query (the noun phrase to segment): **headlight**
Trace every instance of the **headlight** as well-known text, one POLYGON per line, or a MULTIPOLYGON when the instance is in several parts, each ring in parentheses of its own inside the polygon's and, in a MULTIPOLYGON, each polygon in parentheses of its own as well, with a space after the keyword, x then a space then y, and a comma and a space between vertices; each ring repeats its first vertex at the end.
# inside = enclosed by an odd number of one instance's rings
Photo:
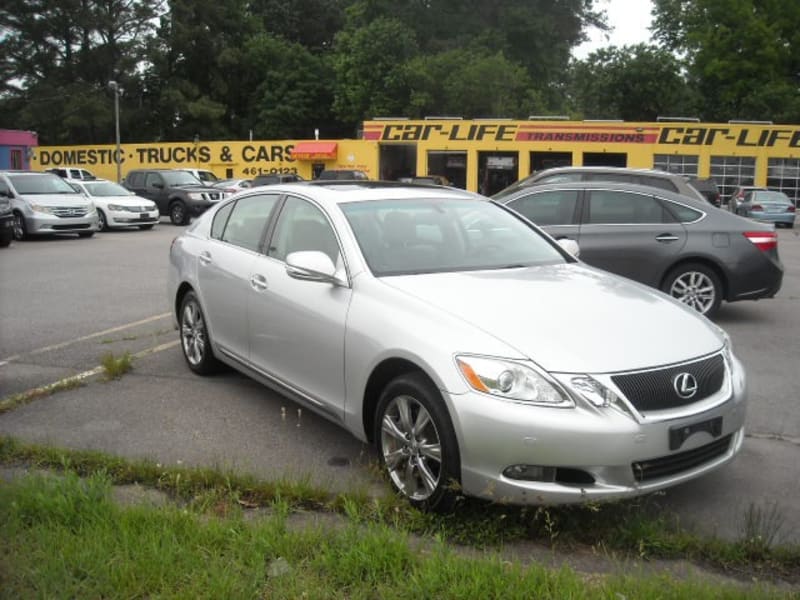
POLYGON ((460 371, 470 386, 476 391, 506 399, 553 407, 574 407, 574 402, 549 379, 528 364, 502 359, 464 355, 456 356, 456 362, 460 371))
POLYGON ((190 199, 195 200, 203 200, 204 198, 204 194, 200 192, 191 192, 188 194, 190 199))
POLYGON ((29 205, 32 211, 48 214, 54 214, 53 209, 50 207, 32 203, 29 205))
POLYGON ((128 211, 127 207, 120 205, 112 204, 108 204, 108 209, 112 211, 128 211))
POLYGON ((151 205, 145 205, 146 210, 149 211, 153 211, 157 210, 157 205, 154 203, 149 204, 151 205))

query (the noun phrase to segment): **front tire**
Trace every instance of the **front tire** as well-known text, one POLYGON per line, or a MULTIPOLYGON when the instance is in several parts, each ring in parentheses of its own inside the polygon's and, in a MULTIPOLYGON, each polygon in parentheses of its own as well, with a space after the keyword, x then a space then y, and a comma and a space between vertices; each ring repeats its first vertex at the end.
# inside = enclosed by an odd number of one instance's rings
POLYGON ((103 231, 107 231, 109 228, 106 217, 103 211, 98 209, 98 230, 102 232, 103 231))
POLYGON ((721 305, 723 290, 719 276, 710 268, 698 263, 689 263, 679 266, 672 270, 665 279, 661 289, 666 293, 709 318, 713 317, 721 305))
POLYGON ((7 227, 0 230, 0 247, 4 248, 10 246, 11 243, 14 237, 13 231, 13 227, 7 227))
POLYGON ((457 499, 460 480, 460 460, 458 444, 449 414, 439 392, 433 384, 421 373, 407 373, 391 381, 382 392, 377 408, 374 426, 374 437, 382 467, 385 468, 393 487, 413 505, 424 510, 448 511, 457 499))
POLYGON ((180 329, 181 345, 184 357, 190 369, 197 374, 206 375, 217 371, 221 365, 213 354, 210 337, 205 319, 197 297, 194 292, 188 292, 181 302, 180 317, 180 329))
POLYGON ((13 232, 13 236, 15 240, 20 241, 24 240, 28 237, 27 230, 24 217, 21 213, 15 211, 14 215, 13 232))
POLYGON ((171 204, 169 209, 170 219, 173 225, 179 226, 188 224, 189 220, 189 216, 185 204, 180 201, 176 201, 171 204))

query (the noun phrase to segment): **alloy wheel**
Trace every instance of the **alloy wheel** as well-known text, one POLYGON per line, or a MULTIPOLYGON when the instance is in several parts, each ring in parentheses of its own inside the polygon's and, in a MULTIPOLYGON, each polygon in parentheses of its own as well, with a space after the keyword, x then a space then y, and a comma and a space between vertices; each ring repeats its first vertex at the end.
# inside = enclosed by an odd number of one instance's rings
POLYGON ((26 229, 24 221, 24 217, 19 213, 14 213, 13 226, 13 233, 14 239, 19 241, 24 239, 26 235, 26 229))
POLYGON ((384 461, 390 477, 396 488, 412 500, 421 501, 427 500, 437 489, 442 473, 442 451, 440 438, 435 424, 429 412, 421 403, 411 396, 401 395, 392 399, 386 408, 381 425, 381 449, 384 461))
POLYGON ((701 313, 705 315, 714 304, 716 299, 716 291, 714 283, 705 273, 694 271, 686 271, 674 280, 669 290, 670 295, 701 313))
POLYGON ((183 310, 181 322, 181 337, 184 354, 191 365, 196 366, 201 364, 205 355, 206 343, 206 330, 205 325, 199 305, 194 300, 186 303, 183 310))

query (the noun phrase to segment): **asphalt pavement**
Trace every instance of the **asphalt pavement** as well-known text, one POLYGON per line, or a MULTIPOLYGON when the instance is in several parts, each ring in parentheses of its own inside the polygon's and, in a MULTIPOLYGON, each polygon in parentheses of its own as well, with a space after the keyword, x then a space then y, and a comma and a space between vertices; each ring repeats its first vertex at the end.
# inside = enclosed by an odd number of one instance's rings
MULTIPOLYGON (((135 354, 134 371, 113 382, 90 377, 85 386, 56 393, 0 415, 0 435, 10 435, 24 441, 78 449, 95 449, 130 458, 147 458, 162 463, 215 467, 250 473, 265 479, 300 478, 333 491, 360 490, 370 494, 388 494, 390 486, 375 474, 375 453, 343 430, 240 374, 229 372, 206 378, 193 375, 184 363, 171 322, 166 294, 166 259, 170 241, 182 229, 163 223, 151 232, 108 232, 87 240, 55 238, 14 244, 0 253, 0 398, 95 369, 106 352, 135 354)), ((800 239, 797 230, 780 230, 780 252, 787 271, 783 288, 776 299, 724 305, 716 321, 731 334, 735 350, 747 368, 750 392, 745 447, 733 463, 709 475, 659 494, 658 501, 666 514, 678 519, 683 526, 704 534, 737 540, 759 518, 763 528, 775 529, 776 541, 800 544, 800 408, 796 375, 800 359, 800 239)))

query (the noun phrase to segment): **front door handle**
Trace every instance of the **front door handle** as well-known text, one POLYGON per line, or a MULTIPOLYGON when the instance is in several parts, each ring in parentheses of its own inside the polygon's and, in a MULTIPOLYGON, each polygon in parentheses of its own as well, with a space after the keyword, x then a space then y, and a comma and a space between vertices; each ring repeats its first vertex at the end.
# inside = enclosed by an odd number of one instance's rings
POLYGON ((268 286, 266 278, 261 275, 256 274, 251 276, 250 281, 251 287, 257 291, 262 291, 266 290, 268 286))
POLYGON ((661 242, 671 242, 678 241, 679 239, 680 238, 672 234, 662 234, 655 237, 656 241, 661 242))
POLYGON ((212 259, 211 255, 208 251, 204 251, 199 254, 198 258, 201 263, 205 266, 209 265, 211 263, 212 259))

